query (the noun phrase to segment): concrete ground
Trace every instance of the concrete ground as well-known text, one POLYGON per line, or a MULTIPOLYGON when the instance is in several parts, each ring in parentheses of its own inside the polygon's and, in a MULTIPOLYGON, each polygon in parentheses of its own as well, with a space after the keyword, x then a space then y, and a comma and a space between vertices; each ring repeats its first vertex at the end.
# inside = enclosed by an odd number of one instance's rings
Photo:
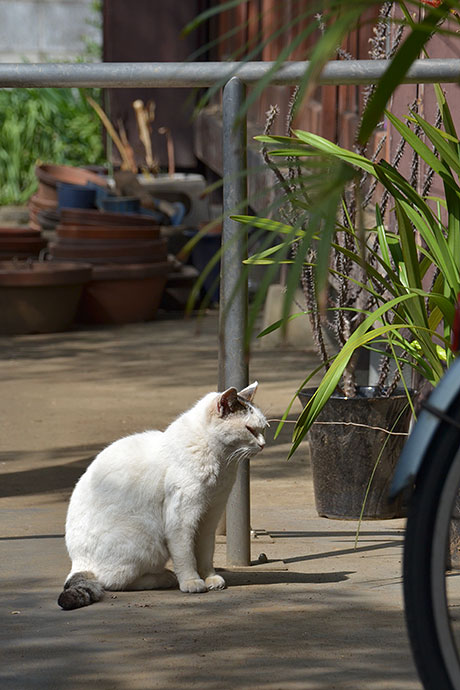
MULTIPOLYGON (((319 519, 315 513, 306 443, 291 461, 285 462, 292 426, 275 442, 269 438, 265 451, 252 462, 252 526, 258 535, 252 542, 252 559, 265 552, 269 562, 226 574, 228 590, 187 596, 178 590, 110 593, 99 604, 71 612, 61 611, 55 602, 69 568, 64 542, 65 508, 74 483, 97 452, 117 437, 148 428, 163 427, 204 393, 216 389, 217 369, 216 314, 203 318, 198 331, 196 321, 165 317, 151 323, 123 327, 81 330, 71 333, 0 338, 1 422, 0 483, 0 570, 1 644, 0 687, 4 690, 132 690, 192 688, 203 690, 253 689, 286 690, 414 690, 421 687, 412 662, 404 624, 401 591, 403 521, 365 522, 356 550, 354 546, 356 523, 319 519)), ((259 379, 258 403, 270 419, 280 417, 314 359, 313 354, 276 347, 263 351, 255 345, 251 361, 251 379, 259 379)), ((225 543, 217 543, 216 565, 226 569, 225 543)))

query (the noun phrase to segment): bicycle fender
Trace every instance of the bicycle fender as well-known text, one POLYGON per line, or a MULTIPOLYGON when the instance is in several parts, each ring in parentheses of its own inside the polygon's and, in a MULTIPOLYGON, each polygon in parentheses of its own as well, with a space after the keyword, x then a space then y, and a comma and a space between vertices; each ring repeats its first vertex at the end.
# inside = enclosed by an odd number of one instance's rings
MULTIPOLYGON (((422 409, 415 425, 401 453, 390 488, 390 499, 394 499, 405 489, 412 486, 424 459, 427 450, 442 420, 427 409, 422 409)), ((428 401, 431 407, 435 408, 443 413, 447 413, 460 392, 460 359, 456 359, 431 394, 428 401)))

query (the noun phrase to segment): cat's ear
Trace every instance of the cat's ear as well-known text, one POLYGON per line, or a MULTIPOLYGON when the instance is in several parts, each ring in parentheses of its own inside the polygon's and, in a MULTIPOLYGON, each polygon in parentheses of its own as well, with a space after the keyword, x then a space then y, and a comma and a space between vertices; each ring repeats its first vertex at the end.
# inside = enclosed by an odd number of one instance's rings
POLYGON ((239 397, 247 401, 252 403, 253 400, 258 387, 258 383, 259 382, 255 381, 247 387, 242 390, 243 391, 238 392, 238 397, 239 397))
POLYGON ((223 417, 228 414, 236 410, 238 406, 238 394, 236 388, 231 387, 219 395, 217 402, 217 410, 220 416, 223 417))

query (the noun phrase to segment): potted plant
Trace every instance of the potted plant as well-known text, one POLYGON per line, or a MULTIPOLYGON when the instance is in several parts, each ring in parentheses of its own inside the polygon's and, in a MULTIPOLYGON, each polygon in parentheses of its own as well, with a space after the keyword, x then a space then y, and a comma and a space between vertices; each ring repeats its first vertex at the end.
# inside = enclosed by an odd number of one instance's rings
MULTIPOLYGON (((388 517, 398 515, 398 507, 386 506, 386 485, 374 483, 378 473, 390 478, 409 422, 393 396, 398 386, 402 408, 414 409, 402 368, 411 367, 420 381, 435 385, 454 356, 449 344, 460 285, 459 217, 460 189, 456 176, 460 174, 459 143, 442 90, 436 86, 443 128, 433 126, 413 110, 406 124, 387 112, 388 119, 407 146, 442 179, 444 196, 427 200, 430 182, 420 194, 396 168, 383 160, 376 162, 305 131, 296 131, 289 138, 266 135, 257 138, 272 149, 264 153, 282 184, 285 222, 247 216, 233 216, 244 223, 251 224, 282 237, 278 243, 250 257, 249 264, 290 264, 291 274, 286 295, 300 280, 306 299, 306 306, 322 361, 322 366, 309 374, 299 387, 301 391, 322 367, 324 371, 320 385, 308 397, 294 431, 291 456, 310 429, 320 445, 319 451, 311 450, 319 513, 333 517, 388 517), (375 205, 374 223, 364 222, 358 204, 363 173, 381 185, 384 197, 392 200, 397 227, 390 232, 380 204, 375 205), (360 400, 363 394, 354 380, 356 360, 361 347, 382 354, 380 374, 372 400, 360 400), (324 325, 337 334, 338 353, 328 353, 324 335, 324 325), (364 476, 357 478, 358 452, 362 448, 368 461, 364 476), (349 501, 342 500, 352 489, 343 482, 355 478, 358 495, 349 501), (363 416, 379 403, 387 406, 378 419, 363 416), (325 254, 319 236, 325 235, 332 251, 325 254), (332 287, 326 296, 324 275, 332 275, 332 287), (331 496, 336 479, 342 494, 338 499, 331 496), (360 411, 338 412, 337 407, 353 407, 357 403, 360 411), (374 439, 364 441, 364 426, 374 439), (329 407, 335 416, 325 419, 329 407), (395 362, 391 379, 389 361, 395 362), (332 203, 331 187, 338 204, 332 203), (333 464, 326 467, 328 457, 333 464)), ((283 318, 264 333, 286 323, 283 318)))
MULTIPOLYGON (((385 2, 380 7, 379 21, 371 41, 372 58, 390 60, 381 80, 366 91, 356 150, 346 151, 306 132, 296 132, 294 137, 276 138, 266 131, 265 145, 276 147, 264 158, 275 174, 282 191, 281 219, 232 216, 268 235, 265 247, 250 259, 249 263, 264 264, 267 269, 249 317, 248 337, 255 324, 267 288, 282 263, 290 263, 290 277, 287 283, 283 317, 272 329, 286 324, 294 293, 300 280, 308 301, 305 310, 313 320, 323 360, 324 374, 322 382, 299 418, 293 438, 292 454, 325 407, 340 383, 347 402, 356 398, 355 370, 359 348, 383 350, 385 355, 377 384, 381 393, 390 394, 400 379, 409 407, 412 403, 402 373, 402 364, 410 364, 422 379, 435 384, 451 357, 447 344, 455 306, 458 271, 454 255, 455 231, 439 214, 433 213, 425 201, 431 183, 414 199, 409 180, 400 179, 396 163, 387 167, 365 157, 365 148, 380 120, 389 99, 408 71, 445 19, 457 17, 446 2, 422 0, 428 7, 417 17, 402 3, 385 2), (384 193, 373 222, 362 223, 360 191, 366 184, 365 176, 375 179, 367 193, 371 199, 375 181, 383 185, 384 193), (334 315, 333 329, 338 337, 339 353, 327 353, 320 327, 328 307, 334 315), (397 202, 399 232, 390 232, 385 207, 392 193, 397 202), (433 234, 433 243, 427 255, 421 228, 415 241, 412 227, 418 223, 433 234), (395 5, 404 21, 397 20, 393 46, 387 32, 395 5), (333 277, 334 305, 325 302, 332 294, 324 289, 328 274, 333 277), (430 271, 435 271, 433 294, 429 297, 427 282, 430 271), (444 283, 444 260, 454 268, 444 283), (337 208, 343 203, 342 221, 337 223, 337 208), (388 380, 390 359, 395 363, 392 379, 388 380), (331 241, 333 261, 328 263, 331 241), (271 247, 271 235, 279 241, 271 247), (450 237, 446 244, 443 232, 450 237)), ((293 24, 280 27, 273 37, 279 44, 283 31, 287 32, 286 45, 282 46, 267 75, 255 85, 241 111, 246 112, 284 60, 320 26, 322 36, 312 42, 298 94, 296 108, 312 93, 322 68, 335 54, 341 59, 352 58, 342 48, 342 41, 362 20, 362 6, 346 0, 333 6, 325 2, 313 7, 300 5, 293 18, 298 25, 294 40, 289 32, 293 24)), ((455 211, 456 193, 451 189, 439 203, 455 211)), ((403 129, 402 145, 409 149, 414 143, 411 133, 403 129)), ((452 130, 447 109, 441 102, 446 131, 452 130)), ((397 431, 395 421, 386 436, 386 446, 397 431)), ((256 45, 244 59, 252 59, 261 46, 256 45)), ((188 29, 209 17, 204 12, 188 29)), ((213 87, 204 96, 201 105, 215 93, 213 87)), ((448 25, 443 25, 443 34, 455 34, 448 25)), ((288 117, 288 135, 292 124, 292 107, 288 117)), ((430 165, 430 157, 425 147, 422 154, 430 165)), ((447 145, 457 149, 456 138, 452 139, 447 145)), ((414 160, 418 159, 418 143, 413 150, 414 160)), ((309 374, 300 389, 311 379, 316 371, 309 374)), ((442 161, 447 153, 438 147, 442 161)), ((233 10, 223 6, 215 12, 233 10)), ((381 461, 374 461, 374 469, 382 465, 381 461)), ((440 133, 442 144, 449 138, 440 133)))

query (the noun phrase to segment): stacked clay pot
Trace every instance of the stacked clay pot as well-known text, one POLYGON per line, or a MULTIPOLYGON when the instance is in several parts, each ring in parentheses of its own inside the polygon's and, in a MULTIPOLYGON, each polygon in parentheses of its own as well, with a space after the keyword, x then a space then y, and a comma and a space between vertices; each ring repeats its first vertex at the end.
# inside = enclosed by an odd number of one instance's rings
POLYGON ((94 264, 130 264, 156 263, 166 261, 167 257, 166 241, 160 237, 160 227, 152 223, 151 219, 145 216, 136 214, 122 214, 79 209, 61 209, 60 222, 56 229, 56 240, 50 243, 49 249, 52 258, 88 262, 94 264))
POLYGON ((37 229, 53 227, 58 220, 58 197, 59 185, 63 184, 81 186, 89 184, 97 185, 103 188, 107 188, 107 181, 105 177, 83 168, 72 166, 48 164, 36 165, 35 173, 39 183, 37 191, 29 200, 30 227, 37 229))
POLYGON ((22 259, 37 258, 42 250, 46 248, 47 242, 42 236, 40 231, 29 227, 0 227, 0 260, 11 259, 22 259))
POLYGON ((56 238, 48 247, 53 260, 80 262, 93 265, 92 279, 84 290, 78 315, 79 320, 85 323, 124 323, 149 320, 154 318, 158 309, 166 282, 168 272, 167 249, 166 241, 160 236, 160 227, 152 222, 151 218, 138 214, 125 214, 83 209, 61 209, 60 222, 56 229, 56 238))

